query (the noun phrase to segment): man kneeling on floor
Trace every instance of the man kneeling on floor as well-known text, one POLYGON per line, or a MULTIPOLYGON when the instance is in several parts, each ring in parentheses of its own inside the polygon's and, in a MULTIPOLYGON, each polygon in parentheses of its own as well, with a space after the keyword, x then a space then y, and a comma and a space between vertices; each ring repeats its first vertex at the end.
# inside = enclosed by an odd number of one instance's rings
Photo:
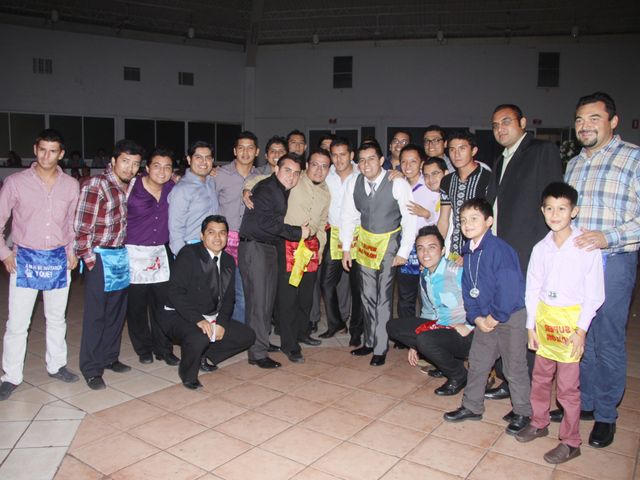
POLYGON ((416 253, 423 270, 420 275, 420 293, 422 301, 421 318, 407 317, 392 320, 386 325, 389 337, 410 347, 407 359, 412 366, 417 366, 419 353, 436 367, 429 375, 446 376, 447 382, 435 390, 436 395, 446 396, 458 394, 465 386, 467 381, 467 371, 463 362, 468 356, 473 336, 473 327, 466 322, 461 286, 463 269, 454 262, 444 258, 444 240, 436 226, 427 226, 420 229, 416 241, 416 253))
POLYGON ((225 217, 218 215, 210 215, 203 220, 201 228, 201 243, 186 245, 181 249, 174 263, 168 288, 168 297, 161 316, 161 327, 167 336, 181 346, 181 360, 179 368, 179 374, 185 388, 194 389, 203 387, 197 378, 201 359, 204 355, 215 365, 232 356, 249 348, 255 342, 255 334, 251 328, 231 319, 235 298, 235 263, 232 257, 223 251, 227 243, 228 225, 225 217))

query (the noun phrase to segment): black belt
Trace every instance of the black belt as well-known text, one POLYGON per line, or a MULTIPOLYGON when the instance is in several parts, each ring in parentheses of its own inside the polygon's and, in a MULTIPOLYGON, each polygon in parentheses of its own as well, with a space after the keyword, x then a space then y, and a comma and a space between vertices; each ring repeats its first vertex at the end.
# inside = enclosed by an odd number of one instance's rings
POLYGON ((240 242, 255 242, 261 244, 274 246, 271 243, 258 240, 252 239, 245 237, 240 236, 239 239, 240 242))
POLYGON ((123 249, 126 248, 124 245, 120 246, 102 246, 98 245, 98 247, 102 249, 113 250, 123 249))

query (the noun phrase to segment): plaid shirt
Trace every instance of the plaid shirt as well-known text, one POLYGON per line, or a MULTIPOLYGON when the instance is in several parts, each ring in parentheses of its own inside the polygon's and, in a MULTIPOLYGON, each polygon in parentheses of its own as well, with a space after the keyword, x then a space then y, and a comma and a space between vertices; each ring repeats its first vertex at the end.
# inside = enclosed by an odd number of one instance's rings
POLYGON ((97 246, 114 247, 123 245, 126 234, 127 199, 126 194, 122 189, 110 165, 103 173, 92 178, 81 190, 80 199, 76 213, 75 224, 76 235, 74 245, 74 250, 77 257, 83 260, 89 269, 93 268, 96 258, 92 248, 97 246))
POLYGON ((584 149, 569 162, 565 176, 565 181, 576 188, 579 194, 578 205, 580 209, 574 225, 589 230, 602 231, 608 243, 607 253, 631 252, 640 249, 640 148, 632 144, 624 142, 616 135, 609 143, 590 157, 587 156, 584 149))

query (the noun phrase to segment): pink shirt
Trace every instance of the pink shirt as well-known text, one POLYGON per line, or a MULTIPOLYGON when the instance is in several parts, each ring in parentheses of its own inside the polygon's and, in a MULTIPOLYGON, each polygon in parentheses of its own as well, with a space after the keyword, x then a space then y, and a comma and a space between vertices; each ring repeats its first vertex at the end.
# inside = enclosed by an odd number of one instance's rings
POLYGON ((581 234, 580 230, 572 226, 572 233, 559 249, 553 239, 553 232, 549 232, 543 239, 534 246, 527 271, 525 302, 527 311, 527 329, 534 329, 537 304, 541 301, 550 306, 566 307, 580 304, 581 310, 577 326, 586 331, 597 311, 604 301, 605 296, 602 254, 599 249, 588 251, 577 248, 574 244, 574 239, 581 234))
MULTIPOLYGON (((50 191, 36 172, 34 162, 30 168, 7 177, 0 193, 0 226, 4 227, 13 212, 11 233, 14 245, 40 250, 49 250, 64 246, 68 253, 72 252, 74 236, 73 222, 79 195, 79 185, 77 181, 57 167, 58 175, 50 191)), ((4 235, 0 235, 0 259, 3 260, 10 256, 12 252, 6 245, 4 235)))

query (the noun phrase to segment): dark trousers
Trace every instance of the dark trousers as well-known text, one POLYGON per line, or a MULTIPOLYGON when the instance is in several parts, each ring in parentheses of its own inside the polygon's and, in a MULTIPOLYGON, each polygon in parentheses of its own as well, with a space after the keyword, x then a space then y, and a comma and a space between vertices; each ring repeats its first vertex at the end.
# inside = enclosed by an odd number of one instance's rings
MULTIPOLYGON (((325 273, 326 265, 331 261, 330 254, 330 243, 328 238, 327 240, 323 255, 323 260, 318 270, 317 276, 318 278, 314 290, 314 296, 312 308, 310 316, 311 325, 319 323, 321 315, 320 306, 320 300, 324 295, 321 286, 325 273)), ((351 302, 352 296, 349 285, 349 275, 341 275, 336 286, 336 290, 340 314, 340 318, 345 320, 351 316, 351 310, 352 306, 351 302)), ((325 297, 325 309, 327 302, 325 297)))
POLYGON ((395 319, 387 324, 387 330, 390 338, 417 350, 427 361, 442 371, 448 379, 460 383, 465 382, 467 378, 467 371, 464 365, 464 360, 468 357, 473 337, 473 332, 466 336, 462 336, 454 329, 439 329, 427 331, 416 335, 415 329, 427 320, 413 316, 395 319))
POLYGON ((80 354, 80 369, 84 377, 88 378, 102 375, 105 366, 117 360, 120 352, 121 338, 127 306, 127 289, 110 292, 104 292, 104 276, 101 256, 98 252, 93 269, 85 271, 84 292, 84 305, 83 324, 80 354))
POLYGON ((332 260, 330 254, 329 248, 326 248, 324 253, 322 274, 320 278, 320 284, 325 303, 328 329, 333 329, 338 328, 344 321, 340 308, 338 286, 344 275, 348 275, 351 297, 351 315, 349 329, 352 338, 361 338, 363 331, 363 314, 362 305, 359 267, 357 263, 353 261, 351 271, 347 272, 343 269, 341 260, 332 260))
POLYGON ((275 299, 278 273, 277 251, 275 246, 253 241, 240 241, 238 264, 242 278, 245 295, 245 322, 255 332, 256 340, 249 350, 248 355, 250 360, 257 360, 267 357, 267 351, 269 343, 269 334, 275 299))
POLYGON ((396 274, 396 281, 398 292, 398 318, 412 317, 416 317, 416 304, 419 291, 419 275, 414 275, 403 273, 402 274, 399 267, 396 274))
POLYGON ((127 323, 130 340, 137 355, 145 355, 153 353, 160 357, 164 357, 172 352, 172 344, 158 324, 160 311, 163 307, 166 296, 166 289, 168 282, 151 284, 131 284, 128 288, 127 323))
POLYGON ((316 282, 317 272, 305 272, 298 287, 290 286, 289 281, 291 273, 286 271, 286 262, 284 246, 284 242, 277 246, 278 254, 278 281, 276 303, 276 315, 280 327, 281 351, 289 353, 300 352, 300 346, 298 341, 307 338, 310 333, 310 326, 309 319, 313 298, 313 290, 316 282))
POLYGON ((212 343, 207 336, 196 324, 185 321, 177 312, 164 310, 161 315, 163 315, 162 324, 168 336, 177 344, 181 346, 181 361, 179 367, 179 376, 183 382, 195 382, 198 377, 200 362, 203 354, 215 365, 249 348, 255 341, 255 334, 252 329, 239 322, 232 320, 227 321, 223 338, 212 343))

